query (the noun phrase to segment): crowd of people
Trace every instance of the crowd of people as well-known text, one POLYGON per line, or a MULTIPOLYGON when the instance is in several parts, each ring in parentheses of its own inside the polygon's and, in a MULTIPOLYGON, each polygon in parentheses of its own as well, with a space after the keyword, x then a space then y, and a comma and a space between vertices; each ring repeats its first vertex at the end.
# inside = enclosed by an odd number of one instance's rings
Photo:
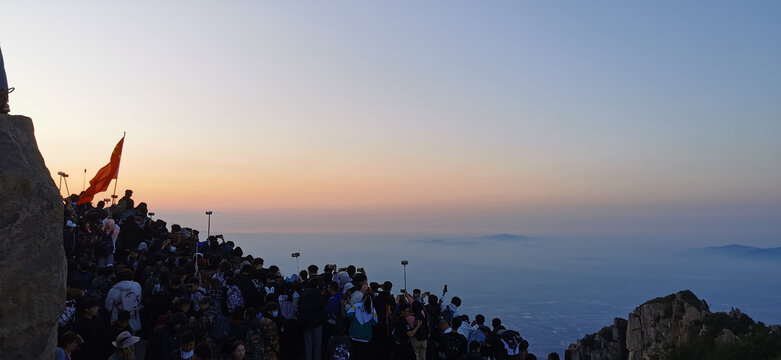
MULTIPOLYGON (((446 302, 447 286, 439 296, 419 289, 395 291, 392 282, 370 282, 365 269, 356 266, 312 265, 298 274, 282 274, 278 266, 266 266, 263 258, 244 253, 240 247, 218 235, 200 241, 198 231, 152 218, 146 203, 135 204, 130 189, 114 206, 103 203, 76 205, 78 195, 64 199, 65 214, 63 243, 68 262, 65 310, 60 319, 57 359, 89 360, 122 359, 288 359, 292 360, 349 359, 537 359, 527 352, 528 344, 517 331, 504 328, 500 319, 494 317, 488 325, 485 315, 477 314, 472 317, 460 311, 461 299, 455 295, 446 302)), ((558 355, 551 353, 547 359, 558 359, 558 355)))

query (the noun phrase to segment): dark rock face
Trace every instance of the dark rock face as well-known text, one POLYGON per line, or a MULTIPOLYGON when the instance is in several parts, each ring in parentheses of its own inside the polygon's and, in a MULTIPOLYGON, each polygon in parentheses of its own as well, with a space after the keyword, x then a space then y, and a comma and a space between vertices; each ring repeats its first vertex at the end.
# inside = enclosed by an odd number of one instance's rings
POLYGON ((57 321, 64 307, 65 291, 66 263, 62 243, 62 227, 63 211, 61 199, 37 146, 31 119, 21 116, 0 115, 0 235, 0 293, 4 295, 0 305, 0 354, 6 359, 53 359, 56 349, 57 321))
POLYGON ((587 335, 582 339, 578 341, 577 348, 577 355, 572 357, 576 359, 605 360, 626 360, 628 355, 626 345, 627 320, 615 317, 613 326, 606 327, 594 334, 587 335))

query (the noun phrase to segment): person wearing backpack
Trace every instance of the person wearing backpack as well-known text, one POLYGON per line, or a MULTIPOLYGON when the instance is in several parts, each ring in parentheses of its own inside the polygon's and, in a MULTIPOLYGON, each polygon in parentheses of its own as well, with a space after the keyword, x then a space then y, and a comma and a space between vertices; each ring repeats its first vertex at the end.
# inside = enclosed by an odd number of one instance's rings
POLYGON ((397 315, 392 317, 389 322, 390 322, 393 330, 391 336, 393 340, 394 348, 393 346, 394 359, 403 360, 412 360, 416 359, 416 355, 411 343, 411 339, 413 339, 424 323, 420 320, 414 320, 413 326, 410 325, 406 318, 411 315, 410 305, 406 303, 399 303, 399 311, 397 315))
POLYGON ((109 290, 105 300, 105 310, 111 314, 111 323, 117 320, 119 311, 124 310, 130 313, 129 325, 135 333, 141 330, 141 323, 140 316, 142 292, 141 286, 137 282, 133 281, 133 271, 128 269, 123 269, 116 274, 118 282, 109 290))
POLYGON ((415 356, 416 360, 426 360, 428 340, 430 332, 429 325, 429 321, 426 317, 424 311, 424 307, 422 303, 416 300, 412 302, 410 308, 413 317, 414 315, 415 322, 420 322, 421 324, 414 336, 410 338, 410 340, 415 356))
MULTIPOLYGON (((329 282, 327 289, 328 300, 325 306, 326 320, 323 327, 323 339, 327 342, 332 336, 336 335, 336 331, 337 325, 341 325, 344 317, 343 308, 341 305, 341 300, 343 296, 343 292, 338 288, 338 282, 330 281, 329 282)), ((323 357, 328 358, 328 351, 327 347, 323 347, 323 357)))
POLYGON ((528 349, 528 342, 522 338, 517 331, 501 329, 497 332, 496 345, 494 351, 496 359, 521 360, 521 355, 528 349))
POLYGON ((441 309, 437 296, 433 294, 428 294, 428 300, 424 307, 425 309, 425 313, 428 319, 429 331, 429 339, 426 352, 427 352, 426 358, 431 359, 436 358, 438 353, 438 341, 441 334, 438 324, 439 324, 441 309))
MULTIPOLYGON (((446 320, 450 323, 455 317, 459 316, 458 309, 461 306, 462 302, 460 298, 456 296, 454 296, 449 304, 445 305, 446 304, 441 304, 441 308, 442 310, 440 316, 446 320)), ((440 303, 441 301, 444 299, 440 299, 440 303)), ((443 295, 444 298, 444 292, 443 295)))
POLYGON ((439 327, 442 333, 439 339, 438 353, 439 359, 448 360, 460 360, 465 357, 467 348, 467 339, 456 331, 461 326, 462 320, 458 317, 454 317, 450 326, 444 318, 440 318, 439 323, 439 327))
MULTIPOLYGON (((481 314, 477 314, 474 320, 471 325, 472 331, 470 335, 467 339, 469 346, 468 352, 471 352, 471 345, 473 341, 477 341, 480 344, 481 348, 485 346, 486 338, 485 331, 481 330, 481 327, 485 327, 485 317, 481 314)), ((487 330, 490 332, 490 329, 487 330)))
POLYGON ((231 277, 226 277, 226 283, 227 287, 226 292, 227 309, 229 313, 233 313, 234 310, 238 307, 244 307, 244 298, 240 289, 236 284, 235 278, 231 277))
POLYGON ((225 316, 217 312, 214 308, 214 301, 211 297, 206 297, 201 300, 200 307, 201 312, 196 320, 196 337, 199 342, 206 343, 213 353, 218 354, 222 343, 228 336, 230 328, 230 320, 225 316))
POLYGON ((264 360, 264 352, 265 346, 264 341, 263 326, 261 320, 262 316, 257 309, 250 309, 246 311, 247 317, 245 323, 246 329, 243 341, 245 348, 245 359, 250 360, 264 360))
POLYGON ((280 355, 280 339, 279 328, 275 319, 279 319, 279 305, 275 302, 269 302, 264 306, 263 313, 263 317, 259 320, 261 321, 264 347, 264 360, 278 360, 280 355))

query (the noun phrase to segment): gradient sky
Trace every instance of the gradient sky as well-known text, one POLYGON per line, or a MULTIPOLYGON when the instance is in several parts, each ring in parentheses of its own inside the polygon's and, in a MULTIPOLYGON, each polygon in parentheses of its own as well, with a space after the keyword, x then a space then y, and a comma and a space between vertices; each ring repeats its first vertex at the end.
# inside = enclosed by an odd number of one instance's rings
POLYGON ((38 142, 50 172, 68 171, 71 192, 81 191, 84 167, 89 180, 108 160, 113 145, 127 132, 118 189, 134 188, 136 201, 146 201, 159 217, 204 228, 206 208, 215 211, 213 226, 221 231, 363 231, 645 235, 671 238, 730 236, 763 243, 781 239, 781 14, 781 1, 623 2, 478 1, 377 2, 213 2, 47 2, 4 3, 0 35, 10 85, 18 88, 11 96, 12 113, 33 117, 38 142))

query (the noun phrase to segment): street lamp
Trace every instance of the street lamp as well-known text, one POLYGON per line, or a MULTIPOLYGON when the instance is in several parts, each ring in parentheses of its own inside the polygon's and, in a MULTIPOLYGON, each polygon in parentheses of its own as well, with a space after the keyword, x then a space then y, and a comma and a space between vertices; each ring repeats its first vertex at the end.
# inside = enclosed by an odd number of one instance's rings
POLYGON ((210 235, 210 219, 213 212, 211 211, 207 211, 204 213, 208 216, 207 231, 207 240, 209 239, 210 235))
POLYGON ((407 264, 408 266, 408 261, 406 260, 402 260, 401 263, 403 265, 404 269, 404 288, 405 292, 407 288, 406 269, 407 264))

